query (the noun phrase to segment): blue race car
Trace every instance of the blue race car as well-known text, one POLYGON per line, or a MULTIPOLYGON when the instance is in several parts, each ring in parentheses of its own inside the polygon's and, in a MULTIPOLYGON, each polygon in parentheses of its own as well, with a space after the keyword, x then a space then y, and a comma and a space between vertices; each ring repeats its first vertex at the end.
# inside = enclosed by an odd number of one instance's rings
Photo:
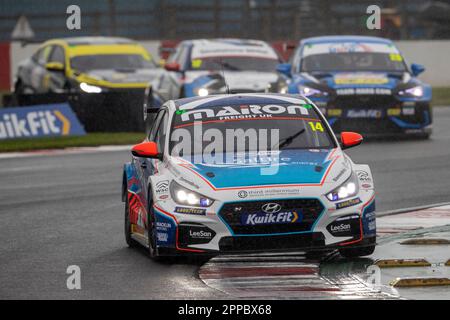
MULTIPOLYGON (((432 129, 432 115, 430 106, 431 96, 431 87, 417 79, 418 75, 424 71, 424 67, 417 64, 407 65, 401 53, 390 40, 376 37, 356 36, 325 36, 303 39, 291 59, 291 63, 280 64, 276 70, 285 75, 285 89, 288 93, 306 96, 316 104, 327 117, 335 132, 348 131, 359 131, 368 136, 391 136, 408 135, 425 138, 430 136, 432 129)), ((278 84, 270 92, 278 92, 282 85, 278 84)))

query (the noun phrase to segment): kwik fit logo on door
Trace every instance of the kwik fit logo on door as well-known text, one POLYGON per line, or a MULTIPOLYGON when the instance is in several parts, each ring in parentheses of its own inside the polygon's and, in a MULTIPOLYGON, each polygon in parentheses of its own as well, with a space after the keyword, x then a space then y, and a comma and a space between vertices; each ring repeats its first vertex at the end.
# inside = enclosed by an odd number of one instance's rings
POLYGON ((244 225, 250 225, 273 224, 277 224, 298 223, 302 221, 302 216, 299 211, 291 210, 282 210, 282 206, 277 203, 265 203, 261 208, 262 212, 249 214, 245 213, 241 215, 241 223, 244 225))
POLYGON ((25 138, 52 136, 85 135, 86 133, 75 114, 67 103, 62 104, 55 104, 24 107, 17 107, 0 109, 0 139, 25 138))

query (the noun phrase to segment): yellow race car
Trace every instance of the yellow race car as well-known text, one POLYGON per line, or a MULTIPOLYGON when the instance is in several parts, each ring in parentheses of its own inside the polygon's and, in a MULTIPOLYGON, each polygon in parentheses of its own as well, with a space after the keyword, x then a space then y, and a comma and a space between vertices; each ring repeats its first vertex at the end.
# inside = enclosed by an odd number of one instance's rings
POLYGON ((68 102, 88 132, 135 131, 144 131, 144 120, 142 114, 142 106, 144 102, 144 93, 152 91, 151 82, 165 71, 153 61, 151 56, 143 46, 129 39, 108 37, 75 37, 50 40, 42 44, 34 54, 19 65, 15 84, 14 105, 35 105, 68 102))
POLYGON ((75 37, 50 40, 42 44, 32 56, 19 64, 15 86, 15 94, 40 93, 67 93, 74 92, 95 93, 108 92, 126 89, 144 89, 161 71, 145 48, 132 40, 124 38, 102 37, 75 37))

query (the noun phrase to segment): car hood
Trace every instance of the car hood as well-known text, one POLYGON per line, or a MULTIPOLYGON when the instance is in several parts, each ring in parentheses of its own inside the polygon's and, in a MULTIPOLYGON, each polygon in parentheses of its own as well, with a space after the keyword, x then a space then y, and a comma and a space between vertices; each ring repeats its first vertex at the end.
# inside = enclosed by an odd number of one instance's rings
POLYGON ((112 83, 146 83, 150 82, 156 78, 162 71, 159 69, 138 69, 134 70, 91 70, 85 73, 89 77, 99 80, 106 81, 112 83))
POLYGON ((172 164, 183 171, 180 176, 186 177, 191 180, 195 180, 196 184, 205 183, 215 189, 240 188, 259 186, 300 185, 322 185, 326 183, 340 183, 349 177, 351 173, 351 163, 339 149, 317 149, 297 150, 284 150, 276 154, 261 153, 248 156, 244 161, 239 161, 239 153, 235 156, 234 160, 224 164, 215 164, 193 161, 191 159, 171 157, 172 164))

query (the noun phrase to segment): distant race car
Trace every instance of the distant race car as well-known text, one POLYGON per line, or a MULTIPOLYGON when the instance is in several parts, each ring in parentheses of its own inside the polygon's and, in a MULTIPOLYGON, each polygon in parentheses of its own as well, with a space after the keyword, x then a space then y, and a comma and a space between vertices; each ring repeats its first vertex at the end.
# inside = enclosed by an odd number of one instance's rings
POLYGON ((179 254, 215 254, 228 252, 303 249, 309 251, 338 249, 341 254, 348 257, 369 255, 374 251, 376 242, 375 191, 371 171, 368 165, 355 164, 342 150, 362 143, 362 136, 352 132, 343 132, 339 142, 325 118, 311 101, 296 95, 268 94, 260 93, 188 98, 168 101, 159 110, 152 128, 146 140, 132 148, 133 159, 124 165, 122 191, 122 199, 125 203, 125 238, 129 246, 140 244, 148 248, 152 257, 179 254))
POLYGON ((15 86, 15 93, 20 94, 81 92, 82 93, 102 93, 138 89, 143 93, 144 89, 148 87, 148 83, 156 77, 160 72, 147 50, 139 44, 129 39, 108 37, 74 37, 50 40, 42 44, 32 56, 19 64, 15 86))
POLYGON ((212 94, 254 92, 265 92, 269 83, 278 83, 279 74, 275 70, 280 61, 279 57, 273 48, 265 42, 256 40, 232 39, 199 39, 180 42, 168 59, 165 66, 167 73, 161 75, 152 85, 155 105, 161 105, 166 100, 197 96, 207 96, 212 94))
MULTIPOLYGON (((432 115, 430 107, 431 95, 431 87, 416 78, 425 69, 421 65, 413 64, 409 68, 400 52, 390 40, 376 37, 350 36, 326 36, 303 39, 291 59, 291 63, 279 65, 277 70, 288 77, 285 91, 293 94, 297 93, 308 97, 320 108, 336 132, 344 130, 357 130, 368 136, 403 135, 411 135, 428 138, 432 131, 432 115)), ((279 92, 279 86, 275 86, 269 92, 279 92)))

